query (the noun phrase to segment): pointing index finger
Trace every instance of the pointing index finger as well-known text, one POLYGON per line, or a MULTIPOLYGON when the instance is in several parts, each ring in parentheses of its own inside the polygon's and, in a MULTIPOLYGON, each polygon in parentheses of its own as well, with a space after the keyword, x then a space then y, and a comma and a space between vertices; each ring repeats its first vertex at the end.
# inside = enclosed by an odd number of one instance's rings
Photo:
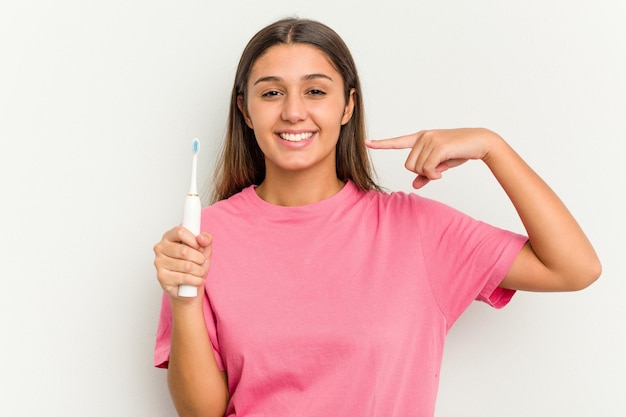
POLYGON ((416 140, 416 135, 412 134, 393 138, 378 140, 366 140, 365 142, 366 146, 372 149, 408 149, 412 148, 415 144, 416 140))

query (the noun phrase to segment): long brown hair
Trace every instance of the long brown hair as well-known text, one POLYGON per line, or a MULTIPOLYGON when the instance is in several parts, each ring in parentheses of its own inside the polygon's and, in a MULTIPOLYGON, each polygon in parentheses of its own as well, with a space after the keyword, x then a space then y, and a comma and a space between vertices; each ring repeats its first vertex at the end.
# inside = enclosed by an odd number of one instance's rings
POLYGON ((361 88, 355 64, 349 50, 339 35, 324 24, 312 20, 288 18, 273 23, 259 31, 249 42, 243 52, 236 73, 231 98, 226 137, 217 163, 212 198, 213 202, 225 199, 254 184, 259 185, 265 177, 265 163, 264 156, 256 141, 253 130, 247 126, 237 103, 239 95, 245 100, 247 83, 253 63, 273 45, 299 43, 311 45, 324 52, 344 79, 346 103, 349 99, 350 91, 354 89, 354 109, 350 121, 341 127, 340 134, 336 150, 336 165, 337 177, 343 180, 350 180, 361 190, 380 190, 373 178, 373 169, 364 142, 366 136, 361 88))

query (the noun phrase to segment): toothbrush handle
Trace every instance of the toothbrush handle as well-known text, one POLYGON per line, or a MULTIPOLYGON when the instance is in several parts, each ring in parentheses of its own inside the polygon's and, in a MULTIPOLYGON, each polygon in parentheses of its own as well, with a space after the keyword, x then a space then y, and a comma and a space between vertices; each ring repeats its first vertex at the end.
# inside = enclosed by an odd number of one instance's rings
MULTIPOLYGON (((201 210, 201 201, 197 195, 187 195, 184 204, 184 211, 182 225, 196 236, 200 234, 201 210)), ((197 287, 188 285, 179 285, 178 294, 181 297, 197 297, 197 287)))

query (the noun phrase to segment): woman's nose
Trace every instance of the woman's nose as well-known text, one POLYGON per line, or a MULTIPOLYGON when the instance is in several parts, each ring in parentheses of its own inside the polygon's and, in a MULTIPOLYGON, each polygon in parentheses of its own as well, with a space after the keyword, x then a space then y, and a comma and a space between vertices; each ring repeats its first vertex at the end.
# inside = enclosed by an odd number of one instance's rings
POLYGON ((302 97, 297 95, 290 95, 285 98, 284 105, 282 115, 283 120, 293 123, 306 119, 307 111, 302 97))

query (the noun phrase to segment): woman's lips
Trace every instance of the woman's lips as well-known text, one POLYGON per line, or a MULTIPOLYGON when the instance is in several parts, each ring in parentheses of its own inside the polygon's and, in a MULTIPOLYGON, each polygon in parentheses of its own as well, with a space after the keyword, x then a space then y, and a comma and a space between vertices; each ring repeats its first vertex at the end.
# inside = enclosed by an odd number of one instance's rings
POLYGON ((299 142, 310 139, 314 134, 314 132, 303 132, 301 133, 279 133, 278 136, 282 139, 291 142, 299 142))

